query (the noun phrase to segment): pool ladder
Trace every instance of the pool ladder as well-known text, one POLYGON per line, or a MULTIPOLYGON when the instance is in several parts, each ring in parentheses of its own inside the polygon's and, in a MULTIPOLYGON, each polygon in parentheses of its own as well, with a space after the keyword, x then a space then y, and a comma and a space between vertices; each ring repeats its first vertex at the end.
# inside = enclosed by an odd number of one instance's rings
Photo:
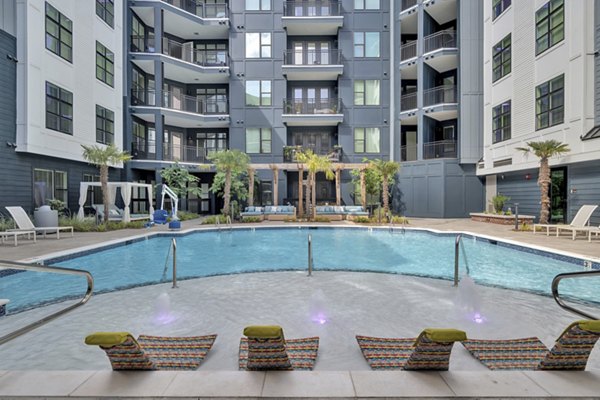
POLYGON ((310 276, 312 275, 313 267, 313 262, 312 243, 312 235, 310 234, 308 234, 308 276, 310 276))
POLYGON ((600 276, 600 270, 592 270, 590 271, 563 273, 556 275, 552 282, 552 294, 554 299, 560 307, 568 311, 584 317, 589 319, 596 320, 600 319, 599 317, 591 315, 566 304, 560 297, 558 289, 560 281, 567 278, 580 278, 587 277, 600 276))
MULTIPOLYGON (((228 214, 226 217, 225 225, 226 224, 228 229, 231 230, 232 230, 232 220, 230 216, 228 214)), ((215 221, 215 225, 217 226, 219 231, 221 230, 220 215, 217 215, 215 221)))
POLYGON ((467 274, 468 275, 470 271, 466 257, 466 254, 462 240, 462 232, 456 235, 455 241, 454 274, 454 285, 452 286, 458 287, 459 278, 460 250, 462 245, 463 254, 465 259, 465 266, 467 274))

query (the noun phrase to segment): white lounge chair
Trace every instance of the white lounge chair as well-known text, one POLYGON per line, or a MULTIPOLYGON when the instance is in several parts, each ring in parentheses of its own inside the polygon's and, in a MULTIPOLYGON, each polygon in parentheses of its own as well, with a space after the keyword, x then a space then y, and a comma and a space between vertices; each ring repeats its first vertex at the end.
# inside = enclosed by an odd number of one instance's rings
POLYGON ((29 239, 32 234, 34 243, 36 242, 36 234, 35 230, 20 230, 18 231, 4 231, 0 232, 0 242, 3 243, 9 238, 12 237, 14 240, 14 245, 17 246, 18 242, 17 237, 20 235, 27 235, 29 239))
POLYGON ((569 225, 534 224, 533 230, 535 234, 536 226, 545 227, 547 236, 549 237, 550 229, 555 229, 557 238, 560 235, 561 231, 568 231, 572 233, 572 239, 575 240, 577 232, 585 232, 589 230, 588 223, 591 216, 598 206, 596 205, 582 205, 575 216, 569 225))
POLYGON ((73 226, 47 227, 35 227, 35 226, 23 208, 18 206, 5 207, 17 225, 18 229, 10 230, 8 231, 16 232, 25 233, 33 231, 43 233, 45 238, 47 232, 55 232, 57 236, 57 239, 60 239, 60 231, 70 231, 73 238, 73 226))

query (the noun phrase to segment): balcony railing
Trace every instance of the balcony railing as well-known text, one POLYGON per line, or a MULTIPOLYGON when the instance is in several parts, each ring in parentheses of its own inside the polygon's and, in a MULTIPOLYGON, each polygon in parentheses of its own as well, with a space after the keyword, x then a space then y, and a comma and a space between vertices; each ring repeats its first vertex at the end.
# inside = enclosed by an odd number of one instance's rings
POLYGON ((423 102, 424 106, 429 106, 437 104, 452 103, 457 103, 457 91, 455 85, 446 85, 429 89, 424 91, 424 95, 423 102))
POLYGON ((456 140, 444 140, 440 141, 425 143, 423 147, 423 155, 424 159, 445 158, 456 158, 457 154, 457 144, 456 140))
MULTIPOLYGON (((185 145, 170 143, 163 143, 163 155, 162 160, 167 161, 176 161, 202 163, 207 162, 207 155, 210 151, 202 147, 185 145)), ((156 159, 156 141, 145 141, 141 140, 132 143, 132 153, 133 159, 144 160, 152 160, 156 159)))
POLYGON ((416 41, 412 41, 405 44, 400 47, 400 53, 401 61, 403 61, 416 57, 417 53, 417 41, 415 40, 416 41))
MULTIPOLYGON (((198 50, 193 48, 193 43, 180 43, 172 40, 164 39, 163 44, 162 53, 169 56, 176 58, 183 61, 209 67, 212 66, 227 66, 229 62, 227 50, 198 50)), ((146 39, 142 36, 131 36, 131 43, 132 51, 137 52, 141 52, 156 53, 155 38, 150 38, 146 39)))
POLYGON ((456 31, 452 30, 445 30, 426 36, 424 39, 424 54, 438 49, 445 48, 457 48, 456 35, 456 31))
POLYGON ((146 90, 138 90, 134 89, 132 92, 132 105, 158 106, 175 110, 188 112, 207 115, 224 114, 228 114, 228 105, 227 101, 218 99, 212 100, 201 99, 193 96, 184 95, 166 91, 146 90))
POLYGON ((336 146, 330 149, 322 150, 317 150, 311 147, 295 146, 284 146, 283 149, 284 158, 284 162, 288 163, 297 162, 296 154, 307 150, 311 150, 316 154, 324 156, 327 156, 330 161, 335 162, 341 162, 343 154, 343 150, 341 146, 336 146))
POLYGON ((416 161, 417 157, 418 145, 414 144, 416 145, 407 145, 401 146, 401 161, 405 162, 410 161, 416 161))
POLYGON ((325 0, 321 1, 299 1, 288 1, 284 2, 284 12, 283 16, 292 17, 304 17, 327 16, 341 16, 341 2, 333 0, 329 1, 325 0))
POLYGON ((227 4, 206 4, 202 2, 194 0, 161 0, 176 7, 202 18, 228 18, 229 11, 227 4))
POLYGON ((417 4, 417 0, 402 0, 401 8, 401 12, 402 11, 406 10, 416 5, 417 4))
POLYGON ((417 108, 417 93, 415 92, 413 93, 412 93, 401 96, 401 110, 404 111, 413 109, 417 108))
POLYGON ((306 98, 304 99, 284 99, 283 104, 284 114, 342 114, 342 103, 341 99, 320 99, 306 98))
POLYGON ((284 65, 304 65, 302 66, 311 65, 309 66, 317 65, 338 65, 342 64, 341 55, 341 50, 337 49, 330 49, 326 50, 286 50, 284 53, 284 65))

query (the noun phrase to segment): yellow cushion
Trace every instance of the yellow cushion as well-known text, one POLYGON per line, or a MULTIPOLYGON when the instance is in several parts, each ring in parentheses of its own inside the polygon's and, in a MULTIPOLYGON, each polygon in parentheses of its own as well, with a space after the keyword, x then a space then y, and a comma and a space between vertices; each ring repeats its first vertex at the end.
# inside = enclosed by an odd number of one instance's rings
POLYGON ((423 331, 424 335, 429 339, 435 342, 449 342, 462 341, 467 339, 466 333, 464 331, 453 329, 438 329, 428 328, 423 331))
POLYGON ((580 320, 582 321, 577 321, 577 323, 580 329, 587 331, 596 333, 600 333, 600 320, 580 320))
POLYGON ((270 326, 266 325, 264 326, 249 326, 244 329, 243 334, 248 337, 268 339, 283 337, 283 331, 281 327, 277 325, 270 326))
POLYGON ((133 338, 131 334, 127 332, 97 332, 87 336, 85 339, 85 343, 89 345, 98 345, 108 347, 115 346, 124 343, 129 336, 133 338))

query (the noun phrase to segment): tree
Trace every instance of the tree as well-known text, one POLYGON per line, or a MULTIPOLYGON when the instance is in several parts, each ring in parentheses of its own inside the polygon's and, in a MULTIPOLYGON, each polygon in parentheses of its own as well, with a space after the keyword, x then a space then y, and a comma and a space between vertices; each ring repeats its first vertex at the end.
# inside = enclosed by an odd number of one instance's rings
MULTIPOLYGON (((353 178, 352 182, 356 186, 360 185, 361 205, 366 208, 367 204, 367 195, 372 196, 379 196, 381 185, 381 177, 374 168, 369 168, 370 164, 366 164, 366 166, 359 169, 355 169, 350 172, 353 178)), ((369 159, 363 159, 363 162, 368 163, 369 159)))
POLYGON ((113 165, 125 162, 131 159, 131 155, 126 152, 120 150, 112 143, 104 147, 95 145, 89 146, 82 145, 83 149, 83 157, 89 163, 98 167, 100 171, 101 190, 104 204, 104 222, 108 222, 109 214, 109 202, 108 177, 109 165, 113 165))
POLYGON ((174 165, 159 172, 161 176, 167 186, 172 189, 179 198, 186 197, 189 193, 198 197, 202 195, 202 189, 199 187, 190 187, 189 184, 199 182, 199 178, 189 173, 188 170, 180 166, 177 161, 174 165))
POLYGON ((394 181, 394 175, 399 171, 400 167, 399 163, 394 161, 390 161, 379 159, 369 160, 369 169, 376 171, 376 173, 380 178, 382 193, 384 213, 387 215, 389 214, 389 191, 390 185, 392 185, 394 181))
MULTIPOLYGON (((247 171, 250 161, 249 155, 239 150, 235 149, 233 150, 228 150, 220 151, 209 154, 208 159, 215 164, 217 172, 223 172, 225 179, 223 193, 224 201, 223 214, 228 215, 230 206, 232 180, 237 179, 243 172, 247 171)), ((218 190, 213 182, 213 185, 210 190, 214 192, 218 190)))
MULTIPOLYGON (((298 152, 296 155, 297 161, 305 165, 308 172, 308 188, 306 192, 310 191, 311 195, 312 218, 316 219, 316 176, 317 172, 324 172, 327 179, 334 179, 335 175, 333 171, 332 163, 327 156, 321 156, 316 154, 311 150, 307 150, 304 152, 298 152)), ((309 198, 308 192, 306 197, 309 198)))
POLYGON ((541 207, 539 223, 544 224, 548 223, 550 212, 550 204, 549 189, 551 181, 550 175, 549 158, 558 155, 564 154, 570 151, 570 150, 567 144, 554 140, 542 141, 526 142, 527 147, 519 147, 515 149, 521 151, 527 154, 532 153, 540 159, 540 164, 538 182, 538 187, 540 185, 541 207))

